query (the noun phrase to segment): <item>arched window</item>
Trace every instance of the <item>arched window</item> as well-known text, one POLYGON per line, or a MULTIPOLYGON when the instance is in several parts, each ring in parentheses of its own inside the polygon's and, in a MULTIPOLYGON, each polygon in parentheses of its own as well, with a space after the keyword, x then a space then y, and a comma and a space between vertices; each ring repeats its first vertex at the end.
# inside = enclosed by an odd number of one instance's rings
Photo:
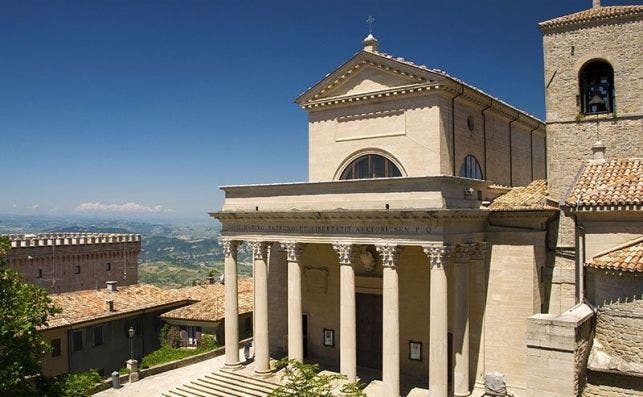
POLYGON ((464 160, 460 168, 459 175, 460 177, 464 177, 466 178, 482 180, 483 178, 481 167, 478 161, 475 157, 471 155, 467 155, 464 160))
POLYGON ((403 176, 398 168, 392 161, 381 155, 375 154, 366 154, 354 160, 345 168, 340 177, 340 180, 361 179, 366 179, 388 177, 398 177, 403 176))
POLYGON ((614 96, 613 67, 606 61, 597 59, 587 62, 581 69, 579 73, 580 103, 581 109, 584 114, 609 113, 614 111, 614 96))

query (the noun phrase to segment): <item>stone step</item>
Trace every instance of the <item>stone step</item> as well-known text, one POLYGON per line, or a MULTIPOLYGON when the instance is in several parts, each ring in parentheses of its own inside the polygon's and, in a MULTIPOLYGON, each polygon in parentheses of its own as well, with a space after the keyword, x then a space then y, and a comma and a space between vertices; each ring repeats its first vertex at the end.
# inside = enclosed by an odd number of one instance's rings
POLYGON ((213 386, 223 387, 227 389, 241 393, 245 396, 259 397, 263 397, 270 393, 273 389, 266 387, 262 387, 239 381, 232 381, 226 378, 214 378, 207 376, 204 378, 198 379, 195 383, 201 384, 205 387, 215 387, 213 386))
POLYGON ((214 372, 175 388, 163 396, 166 397, 265 397, 281 385, 256 378, 243 373, 225 370, 214 372))
POLYGON ((194 381, 182 386, 190 389, 204 394, 209 397, 255 397, 252 395, 250 395, 243 392, 231 391, 228 387, 220 385, 204 385, 194 381))
POLYGON ((270 382, 266 381, 232 373, 226 372, 220 371, 222 372, 216 372, 209 375, 205 375, 205 378, 223 382, 237 384, 241 383, 242 384, 261 391, 269 393, 278 387, 280 385, 270 382))

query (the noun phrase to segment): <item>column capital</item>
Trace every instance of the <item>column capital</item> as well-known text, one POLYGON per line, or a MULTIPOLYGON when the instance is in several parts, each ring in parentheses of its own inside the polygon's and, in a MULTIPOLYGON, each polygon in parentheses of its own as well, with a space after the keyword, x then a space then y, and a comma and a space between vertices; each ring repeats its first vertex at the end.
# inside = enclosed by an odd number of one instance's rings
POLYGON ((241 244, 241 241, 232 239, 230 238, 220 237, 218 240, 221 245, 223 246, 224 254, 225 257, 231 257, 236 259, 238 246, 241 244))
POLYGON ((471 244, 467 243, 460 243, 456 244, 452 251, 453 256, 455 260, 455 263, 460 264, 466 264, 469 262, 472 246, 471 244))
POLYGON ((287 254, 287 261, 292 262, 300 262, 303 249, 303 244, 296 242, 290 241, 285 242, 280 242, 281 248, 285 250, 287 254))
POLYGON ((423 245, 422 247, 424 252, 427 256, 429 260, 429 265, 431 269, 436 268, 446 270, 447 265, 449 256, 452 250, 450 246, 435 244, 431 244, 429 245, 423 245))
POLYGON ((355 255, 355 245, 351 243, 341 242, 336 242, 332 244, 333 249, 338 253, 339 259, 339 263, 342 265, 351 265, 354 263, 355 255))
POLYGON ((270 244, 269 242, 261 241, 252 241, 254 242, 250 242, 251 248, 252 246, 253 258, 254 260, 258 260, 267 259, 267 253, 268 247, 270 244))
POLYGON ((478 260, 484 259, 486 254, 488 244, 486 243, 488 242, 478 242, 470 244, 472 245, 470 254, 471 258, 471 259, 478 260))
POLYGON ((382 266, 385 268, 391 268, 395 269, 399 263, 399 256, 400 250, 398 246, 386 243, 381 244, 376 244, 375 247, 377 251, 380 255, 382 262, 382 266))

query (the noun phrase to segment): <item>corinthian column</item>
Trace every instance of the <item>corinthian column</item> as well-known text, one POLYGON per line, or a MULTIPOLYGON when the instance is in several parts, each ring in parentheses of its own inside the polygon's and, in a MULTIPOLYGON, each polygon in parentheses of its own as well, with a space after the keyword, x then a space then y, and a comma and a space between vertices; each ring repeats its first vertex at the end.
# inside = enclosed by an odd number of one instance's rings
POLYGON ((399 375, 400 369, 399 336, 399 288, 397 267, 399 262, 399 251, 397 246, 393 245, 376 245, 376 249, 380 254, 382 260, 383 272, 383 348, 382 366, 383 396, 399 397, 400 393, 400 380, 399 375))
POLYGON ((429 390, 432 397, 447 397, 448 389, 448 328, 447 283, 446 270, 448 255, 448 248, 444 246, 436 245, 423 246, 424 253, 429 257, 430 271, 430 322, 429 345, 429 390))
POLYGON ((254 305, 255 331, 254 339, 255 351, 255 373, 260 374, 270 373, 269 348, 268 319, 268 297, 267 274, 267 260, 268 242, 252 242, 253 257, 254 265, 254 289, 255 301, 254 305))
POLYGON ((457 246, 455 250, 454 299, 453 309, 454 323, 454 330, 453 341, 455 357, 454 380, 454 396, 460 397, 470 395, 469 382, 469 277, 470 248, 469 244, 462 244, 457 246))
POLYGON ((354 257, 354 246, 349 243, 338 243, 333 244, 333 249, 338 253, 340 266, 340 363, 340 372, 346 376, 349 382, 354 382, 356 378, 357 357, 356 350, 356 313, 355 290, 355 278, 353 265, 354 257))
POLYGON ((235 368, 240 366, 239 353, 238 313, 238 298, 237 275, 237 251, 240 241, 221 238, 219 242, 223 245, 224 253, 224 271, 225 293, 225 333, 224 337, 225 343, 225 366, 229 368, 235 368))
POLYGON ((280 245, 287 252, 288 272, 288 358, 302 362, 304 358, 303 339, 302 306, 301 285, 301 267, 300 263, 302 248, 301 244, 293 242, 285 242, 280 245))

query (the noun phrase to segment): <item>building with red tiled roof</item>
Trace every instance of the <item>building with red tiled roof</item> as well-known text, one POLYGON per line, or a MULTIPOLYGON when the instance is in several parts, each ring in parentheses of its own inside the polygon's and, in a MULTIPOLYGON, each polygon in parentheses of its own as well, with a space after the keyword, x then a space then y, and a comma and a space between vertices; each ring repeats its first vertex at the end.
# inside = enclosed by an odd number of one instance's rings
POLYGON ((130 342, 134 358, 138 359, 159 348, 159 334, 162 323, 159 315, 165 312, 191 303, 187 297, 147 284, 137 284, 119 287, 115 281, 109 281, 107 286, 97 290, 86 290, 49 295, 53 304, 63 310, 48 319, 47 326, 40 330, 53 347, 53 351, 42 358, 43 374, 50 376, 96 369, 106 375, 125 366, 125 360, 130 359, 130 342), (135 331, 131 341, 128 332, 131 326, 135 331))
MULTIPOLYGON (((213 335, 220 346, 224 343, 224 331, 225 305, 224 301, 225 289, 224 284, 211 282, 200 285, 182 288, 173 291, 176 295, 185 297, 197 302, 164 313, 160 317, 166 322, 176 326, 181 330, 182 345, 189 346, 198 344, 199 337, 202 333, 213 335)), ((252 314, 254 301, 253 284, 253 278, 243 278, 238 280, 238 297, 240 338, 244 339, 252 335, 252 314)))

